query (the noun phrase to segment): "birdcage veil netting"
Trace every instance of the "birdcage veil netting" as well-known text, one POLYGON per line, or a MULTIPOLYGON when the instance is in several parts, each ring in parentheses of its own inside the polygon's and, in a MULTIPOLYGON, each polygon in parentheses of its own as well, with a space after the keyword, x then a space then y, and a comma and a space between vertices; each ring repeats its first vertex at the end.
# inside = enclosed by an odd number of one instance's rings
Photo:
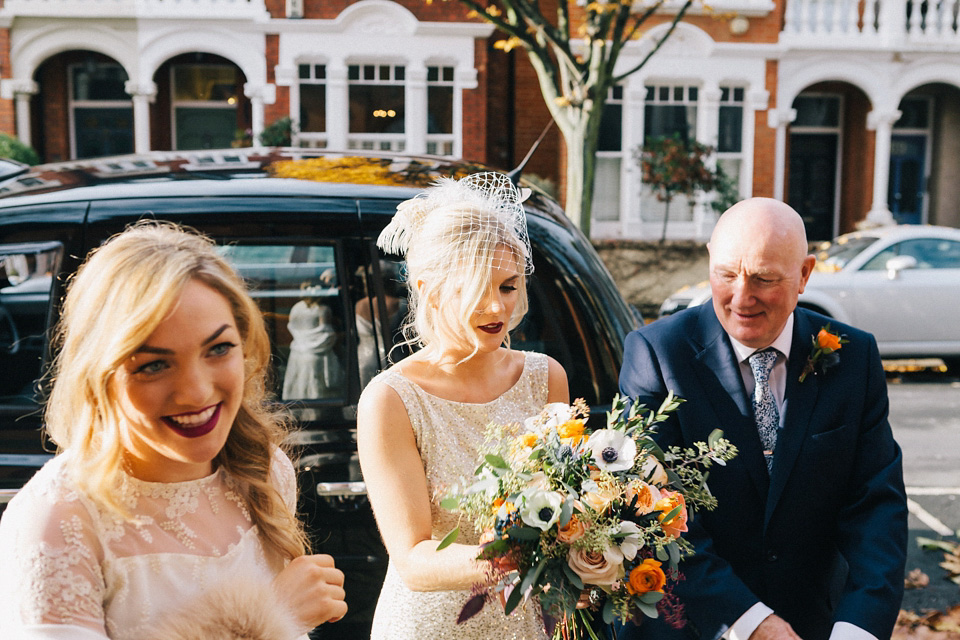
POLYGON ((504 174, 484 171, 458 180, 443 178, 417 196, 398 205, 396 215, 379 237, 377 245, 386 252, 406 257, 409 269, 422 262, 442 265, 447 271, 460 265, 473 269, 484 265, 490 268, 517 268, 520 274, 529 275, 533 270, 532 257, 522 201, 528 193, 521 192, 504 174))

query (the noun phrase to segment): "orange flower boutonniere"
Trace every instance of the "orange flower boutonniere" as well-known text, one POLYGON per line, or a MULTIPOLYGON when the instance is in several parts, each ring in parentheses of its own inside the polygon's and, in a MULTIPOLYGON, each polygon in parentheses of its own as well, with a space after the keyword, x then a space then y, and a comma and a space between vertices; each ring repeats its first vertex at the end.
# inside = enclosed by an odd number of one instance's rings
POLYGON ((829 322, 813 338, 813 350, 799 378, 802 384, 808 375, 822 373, 839 362, 839 356, 838 352, 848 341, 843 336, 831 332, 829 322))

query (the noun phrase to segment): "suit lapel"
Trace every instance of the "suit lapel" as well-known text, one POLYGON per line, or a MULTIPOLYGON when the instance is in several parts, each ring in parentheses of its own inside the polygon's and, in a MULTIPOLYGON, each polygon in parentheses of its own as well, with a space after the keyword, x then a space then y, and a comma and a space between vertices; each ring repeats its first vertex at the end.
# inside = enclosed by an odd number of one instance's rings
POLYGON ((706 395, 716 415, 724 417, 720 425, 725 437, 737 446, 739 453, 734 461, 743 464, 761 496, 765 497, 768 493, 769 479, 762 452, 762 447, 753 417, 752 405, 746 393, 741 373, 731 345, 710 303, 701 306, 700 323, 700 333, 704 341, 699 347, 694 368, 706 395))
POLYGON ((820 390, 821 376, 809 375, 802 384, 799 378, 812 349, 811 337, 819 330, 813 326, 807 314, 798 308, 794 315, 795 319, 791 350, 788 366, 782 426, 778 437, 766 510, 765 523, 769 521, 773 511, 786 485, 810 427, 811 419, 820 390))

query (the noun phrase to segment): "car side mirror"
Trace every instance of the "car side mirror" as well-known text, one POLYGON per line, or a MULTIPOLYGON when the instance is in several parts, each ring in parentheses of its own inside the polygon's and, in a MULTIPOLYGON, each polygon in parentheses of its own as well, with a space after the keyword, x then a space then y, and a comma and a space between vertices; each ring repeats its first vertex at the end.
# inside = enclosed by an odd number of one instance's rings
POLYGON ((889 259, 886 263, 886 265, 888 279, 893 280, 897 278, 900 271, 907 269, 912 269, 917 267, 918 263, 915 257, 908 255, 901 255, 889 259))

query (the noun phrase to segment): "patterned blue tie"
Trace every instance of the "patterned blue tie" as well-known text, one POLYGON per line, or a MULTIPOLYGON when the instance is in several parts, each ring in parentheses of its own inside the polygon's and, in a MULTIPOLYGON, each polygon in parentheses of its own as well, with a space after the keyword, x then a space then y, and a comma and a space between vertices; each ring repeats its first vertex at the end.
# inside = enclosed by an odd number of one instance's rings
POLYGON ((777 358, 777 352, 772 349, 766 349, 752 354, 748 359, 755 381, 755 388, 752 400, 755 419, 764 453, 768 472, 772 469, 773 458, 777 437, 777 431, 779 424, 779 410, 770 383, 770 375, 777 358))

